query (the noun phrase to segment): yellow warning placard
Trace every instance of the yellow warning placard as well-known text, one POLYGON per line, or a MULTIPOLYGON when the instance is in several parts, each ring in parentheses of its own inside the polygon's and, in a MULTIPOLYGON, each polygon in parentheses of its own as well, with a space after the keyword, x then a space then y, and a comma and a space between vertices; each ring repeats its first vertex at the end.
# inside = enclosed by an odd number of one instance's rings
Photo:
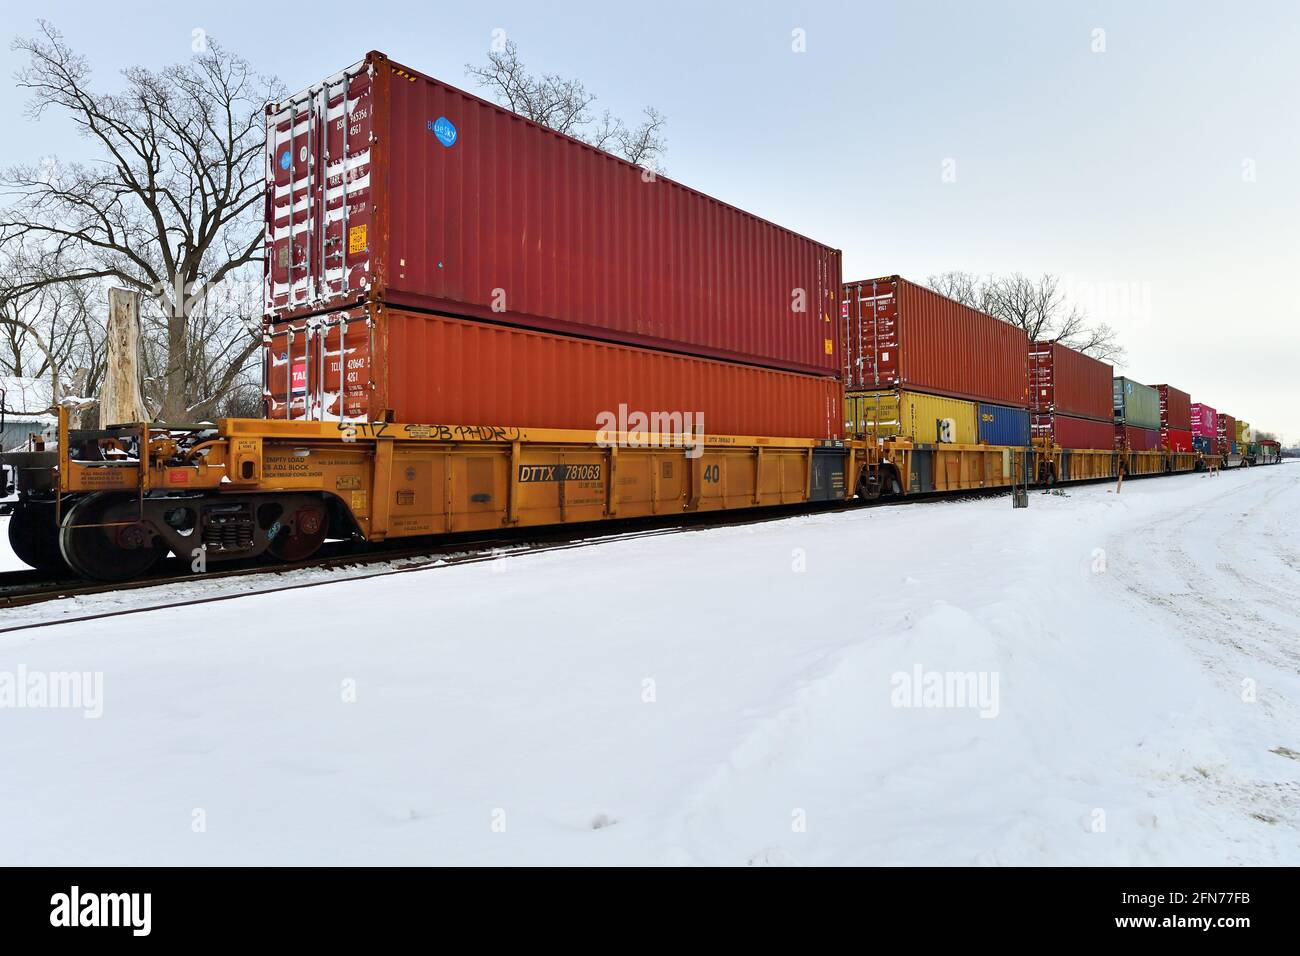
POLYGON ((365 224, 350 227, 348 237, 348 248, 349 254, 353 254, 365 251, 367 247, 367 226, 365 224))

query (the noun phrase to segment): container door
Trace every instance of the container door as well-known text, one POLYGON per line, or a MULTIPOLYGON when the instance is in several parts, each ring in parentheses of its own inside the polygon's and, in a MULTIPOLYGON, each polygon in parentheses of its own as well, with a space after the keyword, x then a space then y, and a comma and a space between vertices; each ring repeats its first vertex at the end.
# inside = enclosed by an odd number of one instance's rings
POLYGON ((360 63, 291 99, 267 108, 267 222, 266 307, 269 314, 283 314, 318 309, 336 300, 361 296, 369 286, 373 206, 371 197, 372 83, 368 65, 360 63))
POLYGON ((880 283, 861 287, 864 298, 862 302, 864 350, 863 375, 866 387, 879 388, 894 386, 900 383, 899 342, 899 311, 897 283, 880 283))
POLYGON ((371 355, 373 343, 372 325, 365 313, 340 312, 322 317, 274 323, 269 327, 264 358, 264 401, 267 417, 273 419, 332 421, 345 420, 370 421, 370 400, 373 393, 371 355))

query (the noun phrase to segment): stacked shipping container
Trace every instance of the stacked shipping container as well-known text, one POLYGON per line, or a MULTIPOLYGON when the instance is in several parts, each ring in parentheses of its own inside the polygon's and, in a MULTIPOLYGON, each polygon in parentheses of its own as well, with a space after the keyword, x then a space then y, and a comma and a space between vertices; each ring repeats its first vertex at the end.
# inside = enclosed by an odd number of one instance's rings
POLYGON ((896 423, 887 413, 872 419, 868 430, 880 438, 900 433, 917 441, 953 441, 959 443, 1026 444, 1028 432, 1026 359, 1028 338, 1018 328, 895 275, 845 284, 843 293, 841 343, 843 381, 850 395, 863 397, 870 408, 943 408, 946 412, 932 423, 904 425, 905 411, 896 423))
POLYGON ((362 62, 267 110, 266 404, 274 417, 597 428, 592 410, 702 413, 707 432, 827 439, 839 435, 839 346, 834 324, 841 281, 839 252, 523 118, 372 52, 362 62))
POLYGON ((1191 403, 1189 394, 1166 384, 1154 386, 1158 393, 1160 405, 1160 439, 1162 447, 1175 452, 1191 451, 1191 403))
POLYGON ((1191 427, 1194 437, 1217 438, 1218 433, 1217 420, 1217 413, 1214 408, 1204 403, 1192 403, 1191 408, 1191 427))
POLYGON ((1161 418, 1159 393, 1155 388, 1141 384, 1125 377, 1118 377, 1113 380, 1112 392, 1114 415, 1114 447, 1118 450, 1146 451, 1158 449, 1160 445, 1160 430, 1161 418))
POLYGON ((1220 411, 1217 416, 1218 446, 1218 454, 1223 455, 1234 454, 1236 450, 1235 438, 1236 432, 1236 421, 1234 417, 1224 412, 1220 411))
POLYGON ((1032 433, 1035 438, 1047 438, 1064 449, 1110 449, 1113 445, 1112 366, 1053 341, 1033 342, 1029 350, 1029 384, 1032 433))

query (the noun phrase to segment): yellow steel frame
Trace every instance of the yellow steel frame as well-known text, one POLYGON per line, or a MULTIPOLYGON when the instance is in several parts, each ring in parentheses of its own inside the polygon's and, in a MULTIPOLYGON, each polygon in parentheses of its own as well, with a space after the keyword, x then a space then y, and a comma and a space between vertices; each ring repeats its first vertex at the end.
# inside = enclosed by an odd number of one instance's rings
MULTIPOLYGON (((701 435, 698 449, 686 449, 671 436, 510 427, 227 419, 218 422, 214 439, 182 453, 165 425, 143 427, 145 455, 131 467, 70 461, 66 431, 61 433, 59 495, 96 490, 194 492, 217 494, 316 492, 338 498, 368 540, 508 526, 525 526, 798 503, 811 499, 814 452, 823 444, 814 440, 747 436, 701 435)), ((844 497, 852 497, 864 448, 849 445, 844 497)))

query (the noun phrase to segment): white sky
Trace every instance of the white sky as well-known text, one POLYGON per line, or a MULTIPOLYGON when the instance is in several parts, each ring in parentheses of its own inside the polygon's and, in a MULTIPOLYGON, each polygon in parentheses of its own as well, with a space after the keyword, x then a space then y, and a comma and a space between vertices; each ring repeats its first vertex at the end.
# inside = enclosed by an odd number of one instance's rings
MULTIPOLYGON (((1300 4, 1292 2, 995 3, 658 4, 365 2, 275 5, 238 0, 183 5, 44 0, 39 8, 89 60, 106 89, 130 63, 158 67, 188 56, 193 30, 204 29, 295 89, 376 49, 453 83, 465 85, 464 63, 482 60, 495 27, 516 41, 530 69, 580 77, 606 106, 630 118, 646 103, 668 115, 668 173, 681 181, 844 250, 847 279, 898 272, 917 280, 942 270, 1053 272, 1065 276, 1082 305, 1119 328, 1130 358, 1121 372, 1148 383, 1168 382, 1257 426, 1300 440, 1300 292, 1294 280, 1300 257, 1300 4), (792 52, 792 29, 806 30, 807 51, 792 52), (943 181, 946 159, 956 181, 943 181)), ((53 116, 35 125, 22 116, 23 95, 10 84, 0 89, 1 163, 78 156, 83 147, 53 116)), ((35 23, 9 10, 7 33, 30 32, 35 23)), ((22 60, 6 47, 0 60, 10 73, 22 60)))

